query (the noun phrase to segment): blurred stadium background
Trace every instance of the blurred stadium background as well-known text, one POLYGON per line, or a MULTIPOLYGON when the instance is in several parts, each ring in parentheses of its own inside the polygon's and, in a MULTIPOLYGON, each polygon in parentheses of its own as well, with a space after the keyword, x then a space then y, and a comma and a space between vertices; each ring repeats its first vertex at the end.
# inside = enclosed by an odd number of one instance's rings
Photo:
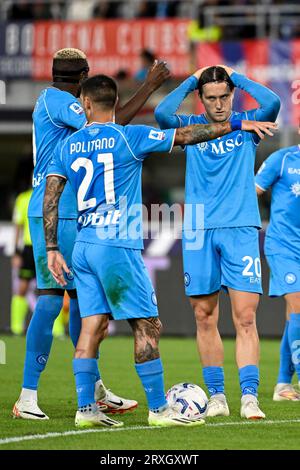
MULTIPOLYGON (((46 0, 42 1, 0 0, 0 190, 1 194, 0 217, 0 269, 1 303, 0 330, 9 331, 10 304, 13 287, 11 260, 14 248, 14 227, 11 221, 16 196, 29 187, 32 170, 31 113, 38 94, 51 80, 51 64, 53 52, 63 47, 77 47, 85 51, 89 60, 92 74, 100 72, 112 75, 118 80, 122 102, 133 93, 144 76, 145 59, 140 55, 143 50, 149 51, 156 57, 167 61, 172 72, 172 79, 156 92, 134 122, 154 124, 153 109, 163 96, 196 69, 206 65, 224 63, 271 87, 283 99, 279 120, 280 130, 273 139, 267 139, 259 146, 256 170, 267 156, 278 148, 296 144, 299 140, 297 133, 300 113, 300 7, 299 1, 275 0, 188 0, 150 1, 46 0)), ((156 287, 162 320, 167 334, 192 335, 195 329, 192 312, 184 295, 180 240, 163 232, 159 240, 146 240, 145 259, 156 287)), ((181 150, 173 150, 173 158, 156 156, 146 161, 144 168, 144 202, 149 208, 152 203, 183 203, 185 158, 181 150)), ((268 271, 263 257, 263 267, 265 294, 261 300, 258 318, 259 331, 262 336, 279 336, 285 319, 282 300, 270 300, 267 296, 268 271)), ((221 333, 231 336, 233 332, 228 301, 224 295, 220 327, 221 333)), ((235 109, 250 108, 256 104, 247 96, 236 92, 235 109)), ((184 112, 191 113, 200 111, 197 95, 189 97, 184 104, 184 112)), ((269 196, 265 195, 261 202, 261 214, 265 228, 269 215, 269 196)), ((126 325, 118 325, 117 333, 127 331, 126 325)), ((261 248, 264 235, 261 230, 261 248)))

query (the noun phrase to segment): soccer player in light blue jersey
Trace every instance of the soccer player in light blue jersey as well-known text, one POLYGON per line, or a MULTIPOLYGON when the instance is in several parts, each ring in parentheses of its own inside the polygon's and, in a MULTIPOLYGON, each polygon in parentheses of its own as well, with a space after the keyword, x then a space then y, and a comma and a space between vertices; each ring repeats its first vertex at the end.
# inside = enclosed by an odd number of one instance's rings
MULTIPOLYGON (((47 257, 43 230, 42 211, 43 199, 46 183, 46 173, 56 145, 75 131, 83 127, 86 121, 84 111, 78 99, 81 81, 88 77, 89 66, 85 54, 80 50, 66 48, 55 53, 53 61, 53 84, 42 91, 37 100, 33 114, 33 148, 34 162, 33 193, 30 201, 28 213, 37 275, 38 301, 27 334, 23 386, 20 397, 13 409, 14 417, 26 419, 48 419, 47 415, 39 408, 37 401, 37 390, 40 376, 46 365, 50 351, 53 337, 52 332, 53 324, 62 307, 64 292, 66 288, 70 298, 70 323, 69 328, 72 341, 75 347, 80 333, 81 323, 76 292, 73 277, 69 276, 67 285, 63 288, 54 281, 47 268, 47 257)), ((59 216, 59 236, 61 248, 69 267, 71 265, 71 257, 77 230, 77 210, 75 196, 69 184, 67 184, 60 201, 59 216)), ((128 103, 117 109, 116 120, 121 124, 126 124, 132 119, 148 98, 169 76, 169 72, 164 63, 156 62, 149 72, 146 80, 128 103)), ((122 413, 138 406, 136 401, 118 397, 106 389, 98 372, 95 392, 98 404, 103 410, 122 413)))
POLYGON ((255 317, 261 291, 261 271, 258 238, 258 230, 261 226, 254 180, 254 164, 257 146, 260 140, 258 136, 235 128, 236 120, 247 119, 276 121, 280 106, 280 99, 272 91, 225 66, 212 66, 198 71, 167 96, 156 108, 155 116, 162 129, 198 123, 221 122, 232 121, 233 133, 212 141, 186 147, 186 181, 185 192, 186 214, 183 230, 183 254, 185 290, 194 311, 197 327, 197 343, 203 367, 204 380, 210 395, 207 417, 228 416, 229 410, 225 394, 223 365, 224 357, 222 341, 217 326, 219 314, 219 292, 222 287, 229 291, 236 334, 236 358, 242 395, 240 415, 244 418, 253 419, 266 417, 258 406, 257 393, 259 382, 259 342, 255 317), (187 95, 197 89, 206 112, 200 115, 186 115, 176 113, 187 95), (260 105, 255 109, 239 113, 232 110, 234 87, 249 93, 260 105), (203 209, 196 218, 195 211, 188 211, 189 206, 195 207, 201 205, 203 209), (191 244, 193 236, 196 242, 191 244))
MULTIPOLYGON (((94 388, 98 373, 96 357, 99 345, 105 336, 107 320, 109 313, 116 320, 127 319, 134 333, 136 370, 144 387, 149 407, 149 424, 159 426, 169 426, 173 425, 188 426, 203 424, 203 420, 195 421, 184 418, 166 404, 163 380, 163 370, 158 347, 161 324, 158 315, 155 293, 141 256, 143 246, 141 181, 142 163, 149 153, 157 151, 171 151, 174 143, 178 145, 194 144, 221 136, 232 131, 230 122, 192 126, 164 131, 146 126, 121 126, 114 123, 115 106, 117 99, 117 86, 113 79, 102 74, 89 79, 82 84, 82 99, 88 122, 84 128, 72 135, 56 148, 53 161, 48 170, 47 185, 44 200, 44 216, 45 236, 48 255, 48 266, 58 284, 66 285, 62 270, 69 273, 68 264, 58 250, 61 246, 57 230, 59 198, 66 184, 70 184, 77 197, 79 231, 73 253, 73 265, 82 321, 82 327, 73 363, 78 399, 78 409, 75 420, 76 426, 121 426, 120 422, 110 419, 95 406, 94 388)), ((267 132, 274 125, 240 120, 238 127, 260 132, 264 127, 267 132)))
POLYGON ((282 401, 286 400, 299 401, 300 395, 290 383, 295 371, 300 382, 300 149, 298 145, 278 150, 271 155, 263 163, 256 176, 256 190, 259 196, 270 188, 272 192, 270 224, 267 229, 264 248, 265 253, 270 269, 270 275, 269 296, 284 296, 286 304, 286 322, 280 349, 280 363, 278 377, 273 396, 273 401, 282 401))

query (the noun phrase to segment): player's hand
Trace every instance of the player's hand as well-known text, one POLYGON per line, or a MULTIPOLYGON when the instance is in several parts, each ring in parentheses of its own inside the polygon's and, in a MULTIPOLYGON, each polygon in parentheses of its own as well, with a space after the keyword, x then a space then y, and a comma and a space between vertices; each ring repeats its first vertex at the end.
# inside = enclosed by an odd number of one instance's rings
POLYGON ((206 67, 201 68, 196 71, 193 75, 194 76, 198 79, 196 80, 199 80, 201 75, 202 75, 202 74, 206 69, 210 68, 210 66, 206 66, 206 67))
POLYGON ((157 90, 169 77, 170 79, 170 72, 168 68, 167 67, 166 62, 162 61, 155 60, 151 68, 149 69, 147 77, 145 81, 148 88, 153 91, 157 90))
POLYGON ((261 139, 264 139, 265 135, 266 134, 270 136, 274 136, 274 134, 272 131, 276 130, 278 127, 276 123, 272 122, 266 122, 254 121, 242 120, 242 130, 251 132, 255 132, 261 139))
POLYGON ((20 268, 22 265, 22 257, 18 254, 16 252, 16 255, 15 253, 11 259, 11 264, 14 269, 20 269, 20 268))
POLYGON ((218 67, 222 67, 224 70, 225 68, 225 70, 229 76, 230 77, 235 71, 234 69, 228 66, 222 64, 218 64, 218 67))
POLYGON ((70 271, 62 255, 59 251, 49 251, 47 252, 48 262, 48 268, 56 282, 63 287, 67 285, 67 283, 64 277, 64 272, 68 274, 70 273, 70 271))

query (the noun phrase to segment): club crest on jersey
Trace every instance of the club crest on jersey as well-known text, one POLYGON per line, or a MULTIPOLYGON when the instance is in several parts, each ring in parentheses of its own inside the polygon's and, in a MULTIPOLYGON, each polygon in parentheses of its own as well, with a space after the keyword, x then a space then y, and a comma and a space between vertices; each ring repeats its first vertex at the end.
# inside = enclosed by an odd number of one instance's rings
POLYGON ((76 103, 72 103, 69 107, 72 111, 79 115, 82 115, 84 112, 83 108, 77 103, 75 102, 76 103))
POLYGON ((291 186, 290 188, 292 192, 296 197, 300 196, 300 183, 298 182, 297 182, 292 185, 291 186))
POLYGON ((157 306, 157 300, 155 292, 153 290, 151 297, 151 298, 153 305, 157 306))
POLYGON ((293 273, 290 272, 285 275, 285 282, 290 285, 295 283, 297 279, 297 276, 293 273))
POLYGON ((161 131, 156 131, 152 129, 149 134, 149 138, 155 140, 165 140, 166 135, 165 132, 161 131))
POLYGON ((197 146, 198 150, 201 152, 207 150, 208 146, 208 142, 200 142, 202 143, 198 143, 197 146))
POLYGON ((184 275, 184 283, 186 287, 189 286, 189 285, 191 281, 191 279, 189 273, 186 272, 184 275))

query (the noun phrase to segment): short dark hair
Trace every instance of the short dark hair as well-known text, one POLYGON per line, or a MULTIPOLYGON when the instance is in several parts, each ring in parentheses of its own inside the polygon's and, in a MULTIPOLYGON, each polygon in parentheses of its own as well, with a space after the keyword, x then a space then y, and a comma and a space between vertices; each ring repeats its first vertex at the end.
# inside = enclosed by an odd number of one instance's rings
POLYGON ((202 96, 203 92, 203 86, 208 83, 217 82, 226 82, 229 87, 231 92, 234 88, 234 85, 228 74, 224 68, 219 66, 212 66, 203 71, 199 79, 198 83, 198 87, 199 95, 202 96))
POLYGON ((87 79, 81 84, 81 92, 83 96, 88 96, 94 102, 98 104, 105 109, 111 109, 115 106, 117 98, 118 93, 118 89, 116 81, 111 77, 104 75, 100 75, 100 74, 87 79))

